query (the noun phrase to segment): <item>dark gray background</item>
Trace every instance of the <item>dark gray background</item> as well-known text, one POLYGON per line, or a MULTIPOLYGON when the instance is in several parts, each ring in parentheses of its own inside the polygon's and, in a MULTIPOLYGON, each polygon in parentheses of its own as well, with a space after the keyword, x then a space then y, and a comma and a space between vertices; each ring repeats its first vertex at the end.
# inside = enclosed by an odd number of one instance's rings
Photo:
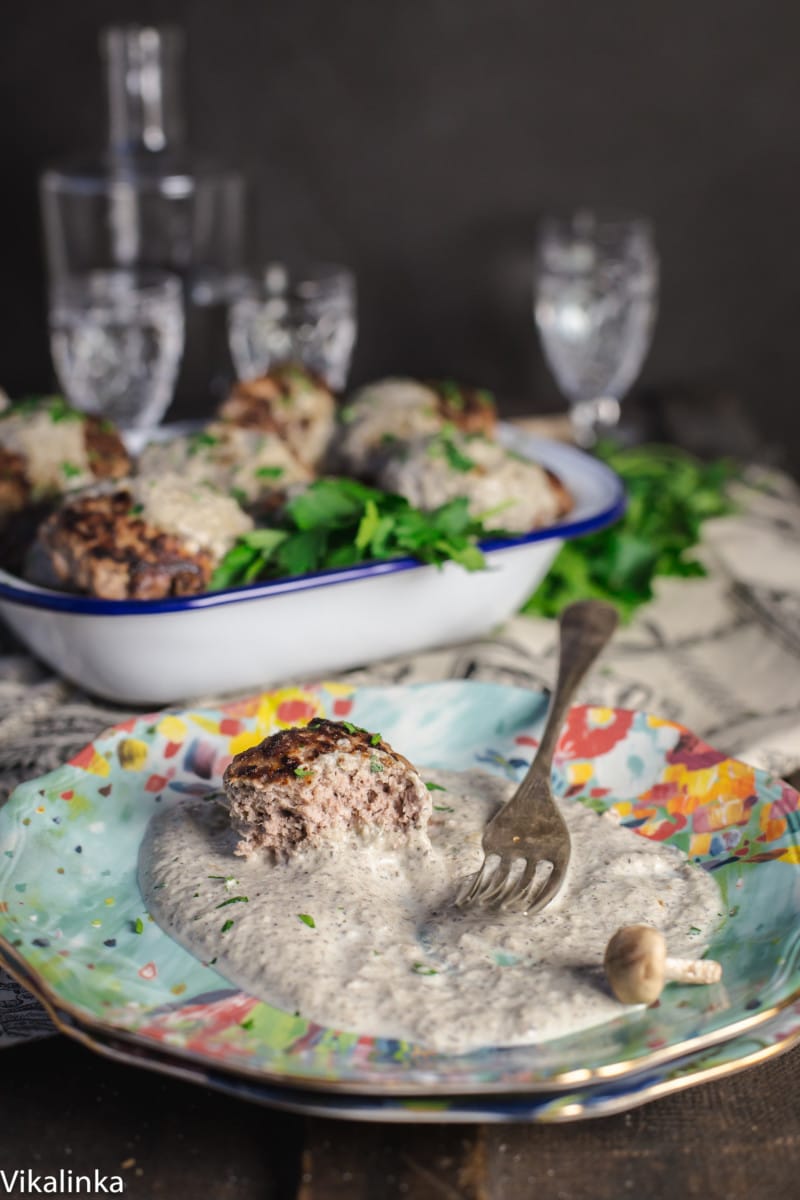
POLYGON ((189 37, 189 109, 193 142, 202 150, 243 165, 256 184, 258 252, 341 256, 355 267, 361 290, 360 331, 354 379, 391 371, 455 376, 496 388, 507 409, 547 409, 559 401, 537 351, 530 315, 530 245, 537 212, 582 203, 642 210, 654 217, 663 264, 661 313, 643 384, 722 384, 740 392, 765 435, 799 451, 800 293, 797 225, 800 208, 800 7, 795 0, 645 0, 601 3, 591 0, 169 0, 29 0, 7 19, 0 47, 0 147, 2 155, 0 382, 13 393, 49 385, 35 180, 46 161, 103 141, 103 93, 96 45, 99 26, 118 20, 178 20, 189 37))

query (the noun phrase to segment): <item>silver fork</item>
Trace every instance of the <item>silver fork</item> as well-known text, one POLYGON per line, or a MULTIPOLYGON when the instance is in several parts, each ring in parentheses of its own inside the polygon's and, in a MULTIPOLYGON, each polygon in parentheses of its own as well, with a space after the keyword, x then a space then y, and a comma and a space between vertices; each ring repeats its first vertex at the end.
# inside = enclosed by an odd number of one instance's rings
POLYGON ((550 780, 553 758, 560 731, 573 696, 584 675, 613 635, 618 623, 616 608, 601 601, 589 600, 573 604, 563 610, 560 619, 560 650, 557 682, 551 697, 546 725, 536 754, 525 777, 511 798, 486 826, 482 841, 484 860, 473 880, 465 885, 455 902, 460 907, 492 905, 507 911, 526 911, 529 915, 541 910, 555 897, 563 884, 571 848, 569 832, 553 797, 550 780), (537 866, 549 862, 553 868, 542 884, 537 883, 537 866), (514 863, 524 858, 524 867, 513 883, 509 884, 514 863), (496 856, 500 859, 492 868, 488 866, 489 859, 496 856))

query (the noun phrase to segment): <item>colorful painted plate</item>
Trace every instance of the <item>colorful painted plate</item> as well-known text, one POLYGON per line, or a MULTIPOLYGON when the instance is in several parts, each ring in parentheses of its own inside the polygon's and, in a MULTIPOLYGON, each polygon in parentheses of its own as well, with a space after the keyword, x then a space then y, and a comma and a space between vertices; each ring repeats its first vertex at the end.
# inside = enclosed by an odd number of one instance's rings
POLYGON ((140 1041, 212 1069, 254 1078, 261 1084, 392 1095, 554 1091, 642 1072, 753 1028, 800 998, 800 824, 796 791, 710 748, 679 726, 642 713, 581 707, 573 709, 560 742, 556 771, 557 790, 597 809, 612 807, 644 836, 669 840, 716 874, 725 915, 710 952, 724 964, 724 984, 709 989, 667 988, 658 1009, 627 1011, 603 1026, 535 1046, 487 1050, 461 1057, 436 1056, 406 1044, 320 1028, 245 995, 170 939, 149 919, 137 933, 143 907, 136 877, 138 847, 152 811, 215 787, 230 756, 273 730, 324 713, 378 729, 417 763, 454 769, 477 765, 516 779, 527 765, 546 707, 545 695, 493 685, 453 682, 409 687, 355 689, 337 684, 275 692, 220 708, 141 717, 107 732, 64 767, 17 790, 0 814, 0 931, 10 963, 18 962, 55 1007, 87 1028, 140 1041))
MULTIPOLYGON (((800 1044, 800 1000, 746 1034, 611 1083, 600 1083, 572 1091, 519 1096, 443 1097, 410 1097, 338 1095, 283 1086, 275 1087, 176 1058, 154 1047, 83 1028, 74 1016, 50 1010, 57 1027, 91 1049, 111 1059, 176 1077, 242 1099, 303 1115, 397 1123, 559 1123, 613 1115, 673 1093, 732 1075, 785 1053, 800 1044)), ((36 986, 16 964, 16 972, 21 983, 36 993, 36 986)), ((9 967, 0 953, 0 964, 9 967)))

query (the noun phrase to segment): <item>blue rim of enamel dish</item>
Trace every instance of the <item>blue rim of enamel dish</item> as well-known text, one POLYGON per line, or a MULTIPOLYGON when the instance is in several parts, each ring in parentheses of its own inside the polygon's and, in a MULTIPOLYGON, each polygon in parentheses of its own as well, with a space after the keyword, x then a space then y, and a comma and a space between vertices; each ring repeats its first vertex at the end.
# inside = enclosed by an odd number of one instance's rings
MULTIPOLYGON (((357 581, 431 566, 412 557, 403 557, 389 560, 369 562, 344 568, 336 568, 274 580, 253 583, 196 595, 158 600, 111 600, 47 590, 15 578, 0 571, 0 602, 7 601, 21 606, 77 615, 141 616, 192 611, 293 593, 335 584, 357 581)), ((480 543, 481 550, 487 555, 553 539, 566 540, 596 532, 617 521, 625 512, 626 500, 624 488, 618 476, 603 463, 572 447, 559 444, 556 456, 579 457, 583 470, 592 474, 608 490, 600 508, 584 505, 591 510, 584 515, 562 521, 511 539, 486 540, 480 543)))

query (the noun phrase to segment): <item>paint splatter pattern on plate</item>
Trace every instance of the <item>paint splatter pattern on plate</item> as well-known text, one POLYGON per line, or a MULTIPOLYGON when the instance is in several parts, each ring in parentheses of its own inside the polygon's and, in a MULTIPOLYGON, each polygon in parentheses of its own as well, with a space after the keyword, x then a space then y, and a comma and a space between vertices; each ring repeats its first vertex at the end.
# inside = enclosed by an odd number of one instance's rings
POLYGON ((418 764, 455 770, 478 766, 514 780, 522 776, 534 751, 546 707, 545 695, 495 685, 451 682, 416 686, 354 689, 343 683, 284 689, 214 709, 165 713, 136 718, 108 731, 61 769, 19 788, 0 814, 0 931, 9 952, 65 1012, 71 1010, 86 1024, 119 1031, 216 1067, 273 1081, 390 1092, 448 1089, 459 1092, 567 1087, 577 1077, 617 1077, 742 1031, 792 1001, 800 989, 798 901, 800 874, 798 795, 790 787, 707 746, 680 726, 643 713, 585 707, 573 708, 560 740, 555 773, 556 791, 600 811, 611 807, 639 834, 676 844, 714 874, 720 888, 720 927, 710 951, 726 969, 723 985, 708 989, 667 988, 658 1009, 626 1011, 607 1025, 536 1046, 487 1050, 457 1058, 432 1055, 404 1043, 322 1028, 245 995, 166 936, 144 910, 136 875, 139 845, 149 818, 159 808, 216 789, 230 757, 273 731, 325 714, 376 729, 418 764))

